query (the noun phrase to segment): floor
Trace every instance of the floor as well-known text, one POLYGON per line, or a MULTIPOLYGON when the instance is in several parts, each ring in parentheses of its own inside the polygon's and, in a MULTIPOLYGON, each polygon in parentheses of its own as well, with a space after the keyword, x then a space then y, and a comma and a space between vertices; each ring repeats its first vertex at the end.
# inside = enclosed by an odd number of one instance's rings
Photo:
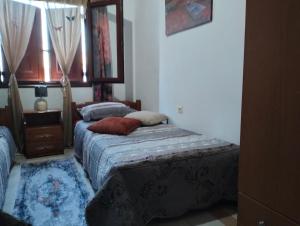
POLYGON ((74 151, 72 150, 74 149, 65 149, 64 151, 64 155, 47 156, 38 158, 26 159, 25 156, 19 153, 16 154, 15 162, 18 163, 24 163, 24 162, 28 163, 32 163, 39 162, 47 160, 52 160, 64 158, 70 156, 72 156, 74 151))
MULTIPOLYGON (((226 204, 222 204, 205 211, 194 211, 177 218, 173 219, 159 220, 155 220, 148 225, 150 226, 237 226, 237 211, 235 205, 226 204)), ((16 163, 23 163, 25 162, 30 163, 37 162, 45 160, 54 159, 60 159, 69 156, 73 155, 73 149, 66 149, 64 155, 60 155, 56 156, 46 157, 31 159, 27 159, 22 155, 18 154, 16 157, 16 163)))
POLYGON ((194 211, 184 215, 184 216, 175 219, 169 220, 157 220, 149 224, 149 226, 205 226, 236 226, 237 224, 237 215, 236 208, 235 206, 227 205, 221 205, 214 207, 206 211, 194 211))

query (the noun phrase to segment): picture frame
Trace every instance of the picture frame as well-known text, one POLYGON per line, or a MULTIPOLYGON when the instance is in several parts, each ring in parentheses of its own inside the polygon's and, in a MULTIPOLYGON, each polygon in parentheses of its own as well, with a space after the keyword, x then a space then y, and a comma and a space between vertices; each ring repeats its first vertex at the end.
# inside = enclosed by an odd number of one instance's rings
POLYGON ((182 31, 189 29, 211 22, 213 17, 213 0, 165 0, 166 26, 166 35, 169 36, 182 31))

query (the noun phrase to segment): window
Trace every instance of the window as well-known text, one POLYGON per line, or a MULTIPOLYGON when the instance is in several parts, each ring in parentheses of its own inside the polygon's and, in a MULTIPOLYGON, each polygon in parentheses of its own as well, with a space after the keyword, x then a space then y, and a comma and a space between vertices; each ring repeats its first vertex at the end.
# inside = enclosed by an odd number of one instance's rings
MULTIPOLYGON (((8 72, 8 63, 7 65, 5 57, 1 44, 0 46, 0 87, 5 87, 7 86, 9 81, 8 80, 9 77, 8 72)), ((1 34, 0 36, 0 44, 1 42, 1 34)))
MULTIPOLYGON (((20 85, 28 85, 40 83, 47 83, 55 85, 59 85, 59 80, 61 79, 62 75, 59 65, 56 59, 48 30, 46 18, 46 10, 43 3, 33 2, 37 8, 31 35, 27 49, 24 57, 16 73, 16 77, 20 85)), ((86 48, 85 25, 84 16, 81 20, 81 39, 69 75, 72 85, 83 86, 87 86, 87 71, 86 48)), ((3 84, 7 84, 8 77, 7 72, 8 70, 6 61, 2 51, 0 51, 0 70, 1 74, 0 81, 3 84)), ((82 13, 83 15, 83 7, 81 8, 82 13)))
MULTIPOLYGON (((3 61, 2 50, 0 45, 0 83, 3 83, 4 81, 4 75, 2 73, 4 70, 3 61)), ((0 44, 1 42, 1 35, 0 37, 0 44)))

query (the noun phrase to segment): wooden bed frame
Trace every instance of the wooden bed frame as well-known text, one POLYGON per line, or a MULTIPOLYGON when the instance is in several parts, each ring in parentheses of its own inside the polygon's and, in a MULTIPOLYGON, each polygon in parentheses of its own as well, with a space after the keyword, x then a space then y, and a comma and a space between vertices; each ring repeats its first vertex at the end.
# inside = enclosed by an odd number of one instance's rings
MULTIPOLYGON (((0 108, 0 126, 5 126, 9 128, 10 130, 12 127, 12 121, 10 111, 7 105, 3 108, 0 108)), ((82 118, 78 111, 78 109, 79 109, 85 106, 96 103, 100 103, 98 102, 89 102, 77 104, 74 102, 72 102, 72 115, 73 129, 77 121, 81 120, 82 118)), ((141 109, 141 101, 139 100, 134 101, 136 102, 124 100, 126 101, 114 101, 117 102, 123 103, 131 108, 136 109, 134 110, 140 111, 141 109)))
MULTIPOLYGON (((78 104, 74 102, 72 102, 72 115, 73 129, 75 126, 77 121, 82 120, 82 117, 79 112, 78 109, 80 109, 86 106, 92 104, 99 103, 101 102, 90 102, 82 103, 78 104)), ((124 101, 117 101, 119 100, 113 102, 119 102, 124 104, 138 111, 141 111, 141 100, 131 101, 126 100, 124 101)))
POLYGON ((9 128, 10 130, 12 127, 12 121, 10 112, 8 107, 6 105, 4 108, 0 108, 0 124, 1 126, 5 126, 9 128))

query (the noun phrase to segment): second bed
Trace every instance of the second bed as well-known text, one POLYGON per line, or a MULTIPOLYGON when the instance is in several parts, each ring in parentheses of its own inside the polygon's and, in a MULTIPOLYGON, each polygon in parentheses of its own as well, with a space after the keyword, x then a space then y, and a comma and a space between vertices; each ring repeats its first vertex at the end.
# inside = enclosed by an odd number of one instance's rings
POLYGON ((75 130, 75 152, 77 157, 82 163, 90 178, 93 188, 97 192, 95 197, 89 204, 86 212, 88 225, 116 226, 121 225, 140 226, 145 225, 154 218, 163 218, 179 216, 190 210, 206 208, 222 200, 236 200, 237 194, 237 183, 239 146, 225 141, 178 128, 176 126, 163 124, 139 128, 128 136, 122 136, 94 133, 86 129, 92 122, 78 121, 75 130))

